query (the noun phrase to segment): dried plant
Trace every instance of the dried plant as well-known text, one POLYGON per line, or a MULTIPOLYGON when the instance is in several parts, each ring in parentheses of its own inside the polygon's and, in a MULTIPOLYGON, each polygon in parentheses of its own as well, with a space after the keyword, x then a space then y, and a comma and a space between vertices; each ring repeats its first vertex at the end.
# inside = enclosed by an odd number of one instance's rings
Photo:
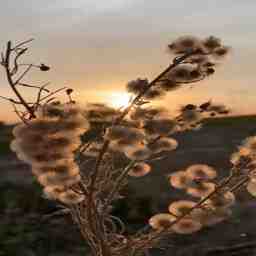
POLYGON ((231 207, 235 201, 235 192, 245 185, 251 195, 256 195, 256 180, 255 176, 256 158, 256 137, 247 138, 231 157, 232 168, 228 177, 218 180, 216 169, 202 164, 193 165, 184 170, 171 173, 168 177, 171 186, 182 190, 197 199, 193 201, 182 200, 170 203, 166 213, 160 213, 151 217, 146 227, 131 234, 127 234, 123 221, 112 215, 112 204, 122 197, 122 191, 130 179, 144 176, 153 170, 151 163, 170 153, 178 147, 178 142, 171 136, 189 130, 197 130, 201 128, 203 118, 228 114, 230 110, 223 105, 216 105, 210 101, 197 104, 184 104, 176 115, 171 115, 166 108, 150 106, 151 99, 158 99, 166 94, 185 86, 192 86, 214 74, 217 65, 227 54, 230 48, 222 44, 220 39, 212 36, 202 39, 192 36, 183 36, 167 46, 173 58, 171 64, 152 81, 139 78, 127 83, 127 91, 133 94, 128 107, 116 109, 104 104, 95 103, 87 104, 86 108, 81 108, 72 97, 73 90, 69 88, 61 88, 55 91, 48 90, 48 84, 37 86, 24 81, 28 72, 35 68, 45 72, 51 68, 46 65, 25 64, 21 62, 22 57, 28 50, 27 46, 30 40, 14 45, 9 41, 5 50, 1 56, 1 64, 6 73, 8 83, 18 99, 0 97, 10 102, 21 121, 13 130, 14 138, 10 148, 17 153, 17 157, 31 166, 33 174, 43 187, 45 197, 61 204, 65 209, 60 211, 70 214, 90 248, 92 256, 107 256, 122 255, 133 256, 146 254, 149 248, 157 247, 162 238, 173 233, 184 234, 191 234, 207 226, 216 224, 231 216, 231 207), (29 103, 21 92, 22 86, 37 90, 35 100, 29 103), (67 93, 67 102, 58 102, 55 94, 63 90, 67 93))

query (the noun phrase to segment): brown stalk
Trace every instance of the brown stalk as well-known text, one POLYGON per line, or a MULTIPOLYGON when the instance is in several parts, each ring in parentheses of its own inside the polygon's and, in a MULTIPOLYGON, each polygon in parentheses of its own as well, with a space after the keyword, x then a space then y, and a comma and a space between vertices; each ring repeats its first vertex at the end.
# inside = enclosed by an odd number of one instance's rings
POLYGON ((14 82, 12 79, 10 68, 10 58, 12 50, 11 45, 11 41, 8 41, 7 46, 4 65, 6 72, 8 82, 14 92, 18 98, 21 103, 26 109, 30 114, 32 118, 34 118, 36 117, 33 110, 24 99, 19 92, 16 87, 16 83, 18 81, 14 82))

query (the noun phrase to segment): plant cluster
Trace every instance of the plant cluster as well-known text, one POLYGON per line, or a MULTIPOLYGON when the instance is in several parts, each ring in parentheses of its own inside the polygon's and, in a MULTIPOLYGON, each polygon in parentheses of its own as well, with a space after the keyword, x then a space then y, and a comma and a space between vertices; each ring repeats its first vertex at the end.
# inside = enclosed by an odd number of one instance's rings
POLYGON ((170 203, 167 213, 161 213, 151 217, 146 227, 133 234, 127 234, 122 220, 112 215, 113 203, 122 197, 122 190, 132 178, 142 177, 153 171, 151 163, 158 160, 178 147, 178 142, 173 138, 174 134, 190 130, 199 130, 205 117, 228 114, 230 110, 224 106, 210 101, 183 105, 176 115, 170 113, 167 109, 151 105, 151 100, 158 99, 171 92, 185 86, 191 86, 213 75, 218 65, 231 49, 222 44, 221 40, 213 36, 202 39, 192 36, 183 36, 168 45, 168 50, 172 56, 171 64, 152 81, 142 78, 135 79, 127 84, 127 91, 132 94, 128 107, 116 109, 104 104, 96 103, 87 104, 85 108, 79 106, 72 97, 72 89, 66 88, 50 91, 47 84, 36 86, 23 81, 26 75, 33 67, 45 72, 51 69, 46 64, 37 65, 20 63, 21 57, 27 52, 29 40, 13 46, 9 40, 6 50, 2 55, 1 64, 5 71, 9 84, 16 95, 17 100, 0 96, 11 103, 22 122, 13 129, 15 139, 11 144, 11 149, 17 153, 18 158, 31 165, 33 174, 44 188, 45 197, 63 205, 71 216, 89 246, 93 256, 141 255, 150 248, 155 247, 162 237, 173 233, 190 234, 199 230, 205 226, 213 225, 226 219, 231 213, 231 207, 235 201, 235 192, 245 185, 251 194, 256 195, 255 168, 256 144, 255 137, 248 138, 231 158, 233 166, 228 177, 217 181, 217 171, 208 165, 197 164, 190 166, 185 170, 172 173, 168 178, 171 186, 182 190, 199 200, 195 201, 182 200, 170 203), (28 102, 19 90, 25 86, 37 91, 35 102, 28 102), (56 98, 56 93, 62 90, 66 91, 68 102, 61 103, 56 98))

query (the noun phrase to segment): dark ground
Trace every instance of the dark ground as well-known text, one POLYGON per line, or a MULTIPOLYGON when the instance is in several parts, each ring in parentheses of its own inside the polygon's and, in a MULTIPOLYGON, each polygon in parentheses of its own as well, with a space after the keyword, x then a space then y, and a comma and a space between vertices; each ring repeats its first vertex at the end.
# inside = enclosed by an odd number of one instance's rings
MULTIPOLYGON (((41 197, 41 189, 33 179, 27 166, 17 161, 14 155, 9 152, 8 147, 10 136, 10 129, 2 127, 0 131, 0 168, 1 172, 0 189, 0 256, 28 256, 85 255, 85 248, 78 235, 68 220, 58 219, 41 225, 38 220, 42 214, 51 212, 55 206, 41 197)), ((145 177, 131 180, 130 187, 130 195, 125 203, 121 203, 116 206, 116 213, 124 219, 132 228, 143 225, 151 215, 166 210, 171 201, 178 199, 184 199, 184 193, 170 188, 166 179, 166 175, 174 171, 179 170, 196 163, 207 163, 217 169, 220 177, 227 175, 230 166, 229 157, 243 139, 256 133, 256 116, 244 117, 219 119, 208 121, 202 130, 187 133, 177 136, 179 143, 177 151, 170 153, 166 159, 154 163, 152 172, 145 177)), ((238 196, 238 202, 233 209, 233 217, 219 225, 205 229, 193 235, 180 236, 176 235, 168 239, 168 249, 162 252, 158 250, 152 251, 152 255, 192 256, 235 255, 256 255, 256 202, 248 193, 244 192, 238 196)))

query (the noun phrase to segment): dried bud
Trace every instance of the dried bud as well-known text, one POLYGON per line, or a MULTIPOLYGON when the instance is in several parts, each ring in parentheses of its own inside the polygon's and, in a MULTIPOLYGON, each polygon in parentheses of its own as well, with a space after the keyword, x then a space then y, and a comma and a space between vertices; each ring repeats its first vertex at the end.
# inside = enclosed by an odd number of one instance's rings
POLYGON ((207 75, 211 75, 215 73, 215 69, 211 68, 207 68, 206 73, 207 75))
POLYGON ((134 93, 137 94, 145 90, 148 86, 148 80, 146 79, 141 79, 139 78, 135 80, 129 82, 126 87, 128 92, 134 93))
POLYGON ((39 67, 41 71, 49 71, 50 69, 50 67, 44 64, 41 64, 39 67))
POLYGON ((190 78, 193 79, 197 79, 201 77, 202 75, 200 71, 201 70, 196 69, 190 72, 190 78))
POLYGON ((73 89, 70 88, 66 90, 67 95, 68 95, 72 94, 73 90, 73 89))
POLYGON ((206 48, 211 51, 221 46, 221 40, 218 38, 213 36, 209 36, 209 37, 205 39, 203 43, 206 48))
POLYGON ((221 47, 216 48, 213 53, 213 56, 217 58, 221 58, 227 55, 230 50, 230 48, 225 46, 221 46, 221 47))
POLYGON ((188 104, 186 105, 183 107, 182 107, 181 111, 191 110, 195 110, 197 107, 197 106, 192 104, 188 104))
POLYGON ((208 110, 209 106, 210 108, 211 102, 212 101, 208 101, 208 102, 202 104, 198 107, 204 111, 208 110))

